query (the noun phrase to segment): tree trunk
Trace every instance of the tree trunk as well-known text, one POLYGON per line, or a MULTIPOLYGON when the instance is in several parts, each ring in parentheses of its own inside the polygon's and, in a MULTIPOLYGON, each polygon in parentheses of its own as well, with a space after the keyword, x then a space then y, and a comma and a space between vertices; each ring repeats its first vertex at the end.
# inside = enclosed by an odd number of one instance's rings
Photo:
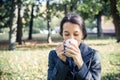
POLYGON ((51 20, 50 13, 51 15, 49 5, 49 0, 47 0, 47 6, 46 4, 47 8, 47 25, 48 31, 47 42, 50 43, 52 42, 51 35, 51 31, 50 22, 51 20))
POLYGON ((48 19, 47 21, 48 33, 47 42, 50 43, 52 42, 51 35, 51 28, 49 24, 50 21, 48 19))
POLYGON ((113 22, 115 26, 115 29, 117 42, 120 42, 120 18, 119 13, 116 6, 117 5, 117 1, 119 0, 110 0, 110 4, 111 12, 113 18, 113 22))
POLYGON ((64 14, 66 15, 68 13, 67 8, 67 4, 64 4, 64 11, 65 9, 64 14))
POLYGON ((29 35, 28 40, 31 40, 32 39, 32 35, 33 25, 33 21, 34 17, 33 12, 34 8, 34 4, 32 4, 32 8, 31 15, 30 23, 29 30, 29 35))
POLYGON ((21 10, 21 5, 18 5, 18 19, 17 24, 18 22, 17 29, 17 36, 16 43, 17 41, 20 46, 22 43, 22 23, 21 10))
POLYGON ((71 0, 71 1, 70 5, 71 4, 70 8, 70 12, 75 12, 77 9, 77 4, 78 0, 71 0))
POLYGON ((100 11, 97 16, 96 14, 96 19, 97 31, 97 35, 99 39, 102 35, 102 31, 101 24, 101 19, 102 13, 100 11))
POLYGON ((12 12, 10 17, 11 19, 10 29, 9 36, 9 45, 8 49, 10 50, 14 50, 16 47, 16 36, 17 22, 17 18, 18 14, 17 16, 18 9, 16 3, 17 3, 16 0, 12 0, 12 7, 11 5, 12 9, 11 7, 12 11, 11 9, 12 12))

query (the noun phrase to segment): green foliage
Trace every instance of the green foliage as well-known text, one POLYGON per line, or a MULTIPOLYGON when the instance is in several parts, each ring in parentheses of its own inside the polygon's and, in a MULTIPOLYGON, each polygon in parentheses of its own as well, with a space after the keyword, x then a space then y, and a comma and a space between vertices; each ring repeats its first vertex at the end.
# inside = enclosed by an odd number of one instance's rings
POLYGON ((77 12, 81 14, 84 18, 84 19, 91 18, 95 18, 93 17, 99 13, 99 11, 101 11, 103 7, 102 8, 102 4, 100 0, 90 0, 92 1, 88 0, 85 0, 83 1, 77 5, 77 12))
MULTIPOLYGON (((62 12, 62 14, 63 14, 65 6, 63 5, 67 4, 67 9, 70 13, 72 11, 70 11, 73 7, 73 11, 74 11, 78 13, 84 17, 84 19, 86 19, 90 18, 94 19, 94 16, 99 13, 99 11, 103 10, 104 14, 106 14, 109 16, 111 15, 108 15, 110 12, 110 7, 109 0, 60 0, 58 1, 53 3, 49 5, 50 6, 46 9, 49 9, 49 17, 51 18, 55 16, 60 17, 62 12)), ((47 10, 43 12, 41 11, 40 4, 39 5, 34 2, 34 0, 19 0, 19 4, 21 4, 23 8, 24 6, 25 8, 23 17, 24 21, 24 23, 23 21, 24 26, 29 26, 30 16, 31 9, 31 5, 33 4, 35 5, 37 9, 36 10, 36 15, 33 16, 36 18, 39 16, 39 17, 43 17, 43 14, 45 19, 47 15, 46 12, 47 14, 47 10)), ((11 1, 7 1, 6 3, 1 3, 0 6, 0 28, 4 27, 8 27, 10 22, 9 18, 10 14, 13 11, 9 10, 11 9, 10 5, 11 7, 11 1)), ((120 15, 120 1, 118 1, 117 6, 119 13, 120 15)), ((37 1, 40 2, 40 0, 37 1)))
POLYGON ((86 27, 89 28, 93 29, 95 26, 96 28, 96 24, 94 23, 92 19, 89 19, 85 20, 86 27))
POLYGON ((61 18, 59 18, 55 16, 54 16, 51 21, 51 25, 50 23, 52 29, 55 28, 55 27, 60 25, 61 18))
POLYGON ((12 11, 11 10, 11 1, 8 1, 4 3, 1 3, 0 8, 0 28, 8 27, 10 24, 10 17, 8 16, 10 16, 12 11))
POLYGON ((46 21, 43 19, 39 17, 38 19, 37 17, 34 21, 33 27, 34 26, 36 28, 38 28, 42 30, 47 28, 46 21))
POLYGON ((120 0, 118 0, 117 4, 117 8, 119 12, 119 16, 120 14, 120 0))
POLYGON ((23 25, 28 26, 29 26, 30 16, 30 7, 31 6, 27 5, 28 7, 25 8, 25 13, 24 11, 23 19, 24 21, 23 20, 23 25))

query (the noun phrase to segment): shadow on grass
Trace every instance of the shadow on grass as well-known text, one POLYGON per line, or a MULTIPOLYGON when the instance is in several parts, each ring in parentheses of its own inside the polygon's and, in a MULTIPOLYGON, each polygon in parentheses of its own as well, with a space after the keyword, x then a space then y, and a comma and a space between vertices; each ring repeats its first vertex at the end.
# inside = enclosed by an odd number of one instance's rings
POLYGON ((0 43, 0 50, 7 50, 9 42, 6 40, 1 40, 0 43))
POLYGON ((112 73, 108 73, 110 74, 105 74, 107 75, 103 76, 101 80, 120 80, 120 73, 116 74, 112 73))
POLYGON ((105 39, 115 39, 115 35, 107 35, 105 34, 100 37, 97 36, 97 34, 87 34, 87 39, 91 40, 100 39, 100 40, 105 39))
MULTIPOLYGON (((52 44, 47 43, 47 35, 38 35, 40 34, 33 36, 33 39, 31 40, 29 40, 26 38, 23 39, 23 44, 19 46, 18 44, 17 47, 18 48, 24 47, 29 48, 38 48, 51 47, 55 47, 58 43, 63 41, 63 39, 59 34, 51 35, 51 38, 53 42, 52 44)), ((100 38, 98 38, 96 34, 91 34, 93 35, 89 34, 88 35, 88 36, 86 40, 103 40, 107 39, 105 40, 109 39, 113 39, 114 37, 109 36, 105 36, 100 38)), ((7 40, 0 40, 0 50, 7 50, 8 49, 9 41, 7 40)), ((89 45, 95 45, 97 46, 106 45, 110 43, 104 43, 106 42, 102 43, 104 42, 100 43, 96 43, 92 42, 93 43, 89 43, 89 45)))

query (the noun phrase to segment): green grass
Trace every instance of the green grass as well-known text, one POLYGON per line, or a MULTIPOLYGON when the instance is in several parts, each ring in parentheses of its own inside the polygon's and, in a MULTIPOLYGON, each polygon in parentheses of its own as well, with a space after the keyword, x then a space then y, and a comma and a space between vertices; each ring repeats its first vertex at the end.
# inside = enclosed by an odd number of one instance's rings
POLYGON ((100 52, 101 56, 102 66, 102 80, 120 80, 120 44, 115 43, 115 40, 111 39, 107 39, 109 40, 90 40, 89 42, 89 39, 87 43, 91 45, 90 46, 96 49, 100 52))
POLYGON ((0 54, 0 74, 1 78, 0 80, 46 80, 47 72, 47 62, 49 49, 36 49, 38 50, 34 50, 18 51, 20 50, 12 51, 1 51, 0 54))
MULTIPOLYGON (((9 51, 3 50, 0 51, 0 80, 46 80, 47 76, 48 62, 48 54, 50 50, 55 49, 55 47, 58 45, 54 43, 52 43, 56 45, 49 45, 49 44, 41 46, 42 44, 38 41, 40 40, 46 40, 46 39, 42 37, 42 39, 41 39, 36 35, 33 36, 38 39, 35 39, 32 43, 28 44, 26 41, 26 44, 22 46, 17 46, 17 49, 13 51, 9 51), (36 43, 33 42, 37 41, 36 43)), ((109 38, 95 39, 91 38, 84 41, 84 43, 86 43, 93 48, 99 51, 101 56, 102 66, 102 75, 101 73, 102 79, 100 80, 120 80, 120 44, 118 44, 116 43, 114 38, 109 38)), ((54 42, 61 41, 62 39, 60 38, 59 40, 59 36, 53 35, 54 42)))

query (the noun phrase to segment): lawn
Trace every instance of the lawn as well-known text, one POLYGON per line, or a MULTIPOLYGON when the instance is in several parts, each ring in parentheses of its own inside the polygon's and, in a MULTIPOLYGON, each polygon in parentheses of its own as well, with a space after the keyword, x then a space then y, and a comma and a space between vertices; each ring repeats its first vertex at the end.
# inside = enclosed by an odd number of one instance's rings
MULTIPOLYGON (((32 42, 30 41, 25 43, 25 44, 21 46, 17 46, 17 49, 13 51, 1 50, 0 53, 0 80, 46 80, 47 76, 48 62, 48 54, 50 50, 55 49, 55 48, 59 43, 55 41, 55 42, 51 44, 43 43, 38 42, 39 38, 36 43, 35 41, 32 42)), ((104 39, 105 38, 101 39, 88 39, 83 42, 87 44, 100 52, 102 64, 102 79, 100 80, 120 80, 120 44, 118 44, 116 43, 114 38, 108 38, 104 39)))

